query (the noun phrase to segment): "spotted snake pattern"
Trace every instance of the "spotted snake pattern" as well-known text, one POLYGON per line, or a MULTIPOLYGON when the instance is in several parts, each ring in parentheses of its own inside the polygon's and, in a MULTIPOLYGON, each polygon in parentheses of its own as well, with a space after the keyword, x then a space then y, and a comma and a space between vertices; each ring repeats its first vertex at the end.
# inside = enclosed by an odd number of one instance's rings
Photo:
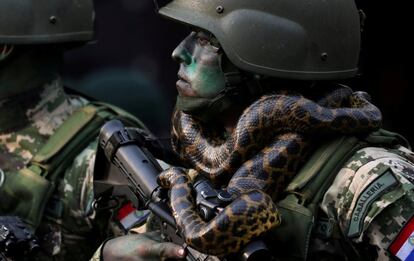
POLYGON ((165 170, 159 177, 160 185, 170 190, 170 205, 178 227, 187 243, 195 249, 208 254, 222 256, 237 252, 248 242, 280 224, 281 220, 274 202, 305 160, 309 150, 311 138, 317 135, 329 135, 365 133, 380 128, 382 117, 378 108, 371 104, 366 93, 354 92, 345 86, 330 91, 317 99, 312 99, 296 93, 286 91, 265 95, 246 108, 241 115, 236 126, 230 135, 217 132, 190 115, 177 110, 173 116, 173 148, 180 157, 195 170, 218 186, 226 189, 232 196, 233 202, 225 208, 211 221, 206 222, 198 214, 192 194, 192 182, 185 169, 175 167, 165 170))

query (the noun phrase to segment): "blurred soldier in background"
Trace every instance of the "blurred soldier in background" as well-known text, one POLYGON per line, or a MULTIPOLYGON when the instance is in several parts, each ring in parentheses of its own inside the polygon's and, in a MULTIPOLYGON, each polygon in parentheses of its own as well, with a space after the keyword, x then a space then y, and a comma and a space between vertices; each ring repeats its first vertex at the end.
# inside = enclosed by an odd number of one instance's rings
POLYGON ((0 2, 0 215, 21 218, 36 234, 40 244, 40 253, 29 259, 50 260, 87 260, 103 239, 111 235, 110 220, 110 213, 106 211, 96 212, 93 207, 93 192, 92 183, 98 130, 105 121, 114 118, 120 118, 129 125, 144 128, 140 121, 115 107, 105 104, 93 103, 82 97, 68 93, 62 84, 60 77, 63 51, 82 45, 92 39, 94 16, 92 0, 49 1, 25 1, 5 0, 0 2))

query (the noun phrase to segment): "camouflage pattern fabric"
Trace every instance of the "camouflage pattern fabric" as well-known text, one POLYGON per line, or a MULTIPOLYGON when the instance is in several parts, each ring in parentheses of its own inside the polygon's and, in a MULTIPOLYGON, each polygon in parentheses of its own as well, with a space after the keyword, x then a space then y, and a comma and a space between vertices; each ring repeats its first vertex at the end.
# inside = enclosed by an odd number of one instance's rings
MULTIPOLYGON (((61 177, 54 193, 48 203, 42 222, 37 231, 38 236, 41 242, 42 251, 37 260, 78 260, 86 260, 91 257, 97 246, 103 241, 108 217, 97 217, 92 207, 93 193, 92 189, 94 160, 97 146, 97 139, 86 147, 74 160, 72 164, 61 177)), ((80 97, 73 97, 65 94, 60 80, 56 80, 51 83, 47 84, 29 100, 30 106, 21 106, 25 113, 19 116, 25 117, 24 121, 14 116, 14 120, 27 123, 7 133, 7 128, 0 129, 0 168, 5 172, 13 172, 24 167, 62 123, 76 110, 88 104, 88 101, 80 97)), ((4 103, 0 102, 0 113, 6 115, 8 108, 1 108, 4 103)), ((9 113, 13 115, 13 109, 9 113)))
POLYGON ((394 149, 370 147, 359 150, 340 171, 333 183, 324 196, 321 208, 327 215, 333 217, 337 221, 342 232, 357 248, 364 245, 376 250, 378 255, 376 260, 395 260, 387 250, 390 245, 407 222, 414 215, 414 184, 414 153, 404 147, 400 146, 394 149))

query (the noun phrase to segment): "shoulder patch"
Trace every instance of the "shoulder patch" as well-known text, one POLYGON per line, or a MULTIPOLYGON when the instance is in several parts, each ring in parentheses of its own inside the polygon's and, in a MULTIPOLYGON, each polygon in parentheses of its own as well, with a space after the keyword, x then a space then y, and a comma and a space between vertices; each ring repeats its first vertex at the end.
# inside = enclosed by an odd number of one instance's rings
POLYGON ((412 217, 409 221, 403 228, 395 239, 390 246, 388 250, 395 256, 399 258, 399 259, 403 261, 408 260, 414 260, 414 217, 412 217))
POLYGON ((368 186, 365 189, 359 196, 356 203, 355 207, 352 213, 348 231, 347 235, 352 238, 358 236, 362 233, 364 219, 372 203, 384 194, 389 191, 389 189, 399 183, 397 179, 394 175, 391 170, 387 169, 382 175, 377 178, 368 186))

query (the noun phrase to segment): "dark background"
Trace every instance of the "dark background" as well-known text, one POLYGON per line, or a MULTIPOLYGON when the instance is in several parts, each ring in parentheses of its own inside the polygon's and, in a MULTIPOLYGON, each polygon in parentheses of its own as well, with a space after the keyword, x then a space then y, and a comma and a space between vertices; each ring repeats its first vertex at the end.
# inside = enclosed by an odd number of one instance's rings
MULTIPOLYGON (((175 83, 178 66, 171 58, 171 52, 190 30, 184 26, 165 19, 157 15, 151 0, 96 0, 95 4, 96 12, 96 43, 68 52, 65 58, 66 62, 64 78, 67 84, 95 97, 114 103, 130 111, 142 119, 155 134, 162 136, 168 135, 170 126, 170 115, 176 98, 175 83)), ((361 73, 349 83, 356 90, 364 90, 370 93, 375 104, 383 110, 385 128, 401 133, 414 144, 414 139, 412 123, 413 115, 411 64, 414 44, 409 34, 413 33, 409 1, 394 3, 382 1, 358 1, 358 5, 366 14, 360 63, 361 73)))

